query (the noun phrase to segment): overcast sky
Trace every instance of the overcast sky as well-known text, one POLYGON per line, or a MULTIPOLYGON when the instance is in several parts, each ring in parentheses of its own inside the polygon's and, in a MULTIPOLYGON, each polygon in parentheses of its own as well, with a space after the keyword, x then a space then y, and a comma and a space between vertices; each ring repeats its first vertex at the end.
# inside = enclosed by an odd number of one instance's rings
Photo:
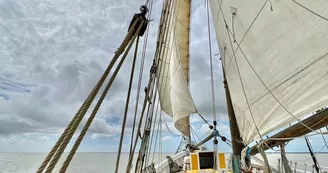
MULTIPOLYGON (((48 152, 53 145, 100 77, 127 32, 127 28, 131 18, 144 1, 136 0, 83 0, 29 0, 19 1, 5 0, 0 2, 0 115, 0 152, 48 152)), ((132 58, 131 53, 122 68, 78 151, 116 152, 118 147, 121 124, 124 108, 132 58)), ((191 92, 198 110, 211 122, 212 117, 209 58, 206 11, 203 1, 193 1, 191 20, 190 84, 191 92)), ((215 93, 217 116, 221 123, 219 127, 221 134, 225 135, 230 139, 224 91, 222 83, 222 72, 219 57, 214 56, 215 93)), ((142 88, 146 85, 155 50, 157 31, 161 10, 162 1, 156 1, 153 8, 146 57, 142 88)), ((137 80, 134 81, 123 151, 128 151, 130 141, 134 107, 136 103, 137 80)), ((180 142, 180 137, 172 137, 163 125, 163 152, 174 152, 180 142)), ((209 130, 199 117, 193 115, 191 119, 193 128, 200 137, 204 136, 209 130)), ((307 151, 304 140, 300 139, 287 145, 288 151, 307 151)), ((317 151, 323 147, 322 137, 318 136, 310 139, 320 142, 313 143, 313 147, 317 151)), ((213 55, 219 53, 214 35, 212 35, 213 55)), ((174 128, 173 121, 170 117, 165 117, 170 129, 179 134, 174 128)), ((227 145, 220 141, 218 150, 231 151, 227 145)), ((136 69, 139 74, 141 52, 140 50, 136 69)), ((143 47, 143 39, 140 39, 140 47, 143 47)), ((141 99, 145 95, 141 91, 141 99)), ((212 147, 211 141, 207 146, 212 147)))

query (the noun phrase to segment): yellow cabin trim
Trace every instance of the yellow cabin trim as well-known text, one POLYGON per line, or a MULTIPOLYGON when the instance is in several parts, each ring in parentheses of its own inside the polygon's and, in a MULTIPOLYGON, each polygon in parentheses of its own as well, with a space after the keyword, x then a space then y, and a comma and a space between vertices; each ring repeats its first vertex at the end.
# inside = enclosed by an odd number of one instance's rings
POLYGON ((218 160, 219 164, 218 162, 219 168, 220 169, 226 169, 226 165, 225 154, 223 153, 218 153, 218 160))
POLYGON ((198 153, 190 153, 190 160, 191 166, 191 170, 198 170, 199 168, 198 153))
MULTIPOLYGON (((189 173, 200 173, 202 171, 207 171, 211 173, 213 173, 214 170, 212 169, 203 169, 201 170, 190 170, 186 172, 189 173)), ((218 171, 215 172, 218 173, 218 171)))

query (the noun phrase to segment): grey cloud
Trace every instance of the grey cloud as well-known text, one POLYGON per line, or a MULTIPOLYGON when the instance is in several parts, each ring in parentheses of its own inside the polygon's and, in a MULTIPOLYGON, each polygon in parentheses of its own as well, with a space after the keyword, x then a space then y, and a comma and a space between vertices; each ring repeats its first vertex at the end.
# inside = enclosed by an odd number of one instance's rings
MULTIPOLYGON (((30 93, 22 95, 10 93, 10 99, 6 101, 0 95, 0 135, 35 132, 40 133, 56 133, 67 125, 82 103, 97 82, 126 33, 129 22, 134 12, 138 12, 138 6, 145 1, 120 1, 114 0, 93 2, 89 1, 83 2, 75 0, 69 1, 59 0, 61 1, 38 2, 30 1, 6 1, 0 5, 0 15, 4 25, 0 26, 0 31, 7 36, 0 38, 0 52, 6 52, 6 56, 0 57, 0 62, 6 63, 5 67, 0 69, 0 75, 7 74, 30 80, 33 85, 30 93)), ((191 45, 191 91, 200 112, 210 119, 211 115, 211 96, 209 72, 209 62, 207 48, 206 13, 200 3, 193 6, 191 45)), ((115 118, 122 119, 124 111, 125 102, 132 57, 134 46, 118 75, 95 120, 90 128, 90 135, 96 138, 101 138, 108 134, 118 134, 121 129, 121 121, 117 124, 109 124, 105 119, 115 118)), ((155 51, 158 23, 161 11, 161 2, 154 3, 154 9, 151 23, 141 90, 143 90, 148 80, 150 68, 155 51)), ((143 39, 141 39, 129 110, 127 125, 127 132, 131 131, 136 101, 137 80, 143 45, 143 39)), ((215 81, 217 104, 217 113, 226 114, 220 66, 215 64, 215 81)), ((137 119, 139 118, 145 92, 141 91, 137 119)), ((172 119, 167 117, 169 128, 174 129, 172 119)), ((213 50, 217 51, 216 42, 212 41, 213 50)), ((0 78, 0 82, 5 81, 0 78)), ((216 64, 220 62, 215 60, 216 64)))

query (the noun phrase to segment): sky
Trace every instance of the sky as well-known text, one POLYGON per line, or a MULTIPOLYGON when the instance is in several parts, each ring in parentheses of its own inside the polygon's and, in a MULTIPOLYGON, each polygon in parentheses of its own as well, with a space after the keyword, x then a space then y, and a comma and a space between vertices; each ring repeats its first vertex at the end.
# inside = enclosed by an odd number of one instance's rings
MULTIPOLYGON (((26 0, 20 1, 2 0, 0 4, 0 120, 0 152, 48 152, 56 141, 87 96, 101 76, 127 32, 127 28, 132 16, 144 2, 139 0, 83 0, 26 0)), ((121 121, 123 116, 132 56, 130 53, 100 109, 78 151, 83 152, 117 152, 121 128, 121 121)), ((194 1, 192 5, 190 45, 190 90, 198 110, 208 121, 212 122, 212 109, 209 54, 206 11, 203 1, 194 1)), ((230 136, 222 77, 221 63, 219 57, 214 55, 219 53, 216 42, 214 32, 211 37, 213 61, 216 108, 216 116, 219 122, 218 130, 230 140, 230 136)), ((142 84, 142 88, 146 86, 153 57, 155 52, 157 32, 161 10, 162 1, 154 1, 152 15, 149 27, 149 35, 142 84)), ((136 104, 137 80, 134 80, 125 136, 123 144, 123 152, 129 151, 134 108, 136 104)), ((172 136, 163 124, 163 133, 161 137, 164 152, 175 152, 182 138, 172 136)), ((209 133, 209 128, 199 117, 194 115, 191 119, 191 126, 200 138, 209 133)), ((298 139, 287 144, 287 151, 306 152, 307 148, 304 139, 298 139)), ((310 137, 315 151, 328 151, 326 148, 322 148, 324 144, 321 136, 310 137)), ((168 126, 175 134, 180 134, 174 127, 172 118, 164 116, 168 126)), ((218 146, 220 151, 230 152, 231 148, 220 141, 218 146)), ((139 73, 141 54, 139 50, 136 70, 137 75, 139 73)), ((212 140, 205 145, 212 149, 212 140)), ((140 41, 140 48, 144 43, 143 37, 140 41)), ((215 30, 211 24, 211 31, 215 30)), ((78 136, 74 135, 73 140, 78 136)), ((86 123, 85 118, 82 123, 86 123)))

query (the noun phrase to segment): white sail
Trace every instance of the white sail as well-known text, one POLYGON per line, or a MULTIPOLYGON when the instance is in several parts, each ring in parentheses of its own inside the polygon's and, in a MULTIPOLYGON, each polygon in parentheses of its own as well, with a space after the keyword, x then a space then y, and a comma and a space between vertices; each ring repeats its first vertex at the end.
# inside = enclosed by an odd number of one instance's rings
POLYGON ((171 4, 167 4, 171 7, 168 17, 170 23, 167 29, 163 28, 163 32, 167 32, 167 37, 165 33, 163 40, 163 45, 165 48, 164 54, 160 58, 160 62, 158 66, 157 77, 158 75, 158 88, 162 110, 169 115, 173 117, 175 123, 175 127, 182 133, 187 136, 190 136, 189 120, 188 116, 196 112, 196 108, 189 90, 188 84, 189 76, 189 34, 190 12, 190 1, 177 1, 173 0, 171 4))
POLYGON ((254 0, 250 1, 234 0, 210 0, 210 4, 218 43, 227 79, 240 132, 244 142, 249 143, 254 139, 258 138, 257 127, 261 135, 265 135, 283 126, 324 106, 328 104, 328 41, 328 0, 254 0), (245 95, 246 94, 249 104, 246 102, 245 95), (239 43, 240 49, 237 49, 239 43))

